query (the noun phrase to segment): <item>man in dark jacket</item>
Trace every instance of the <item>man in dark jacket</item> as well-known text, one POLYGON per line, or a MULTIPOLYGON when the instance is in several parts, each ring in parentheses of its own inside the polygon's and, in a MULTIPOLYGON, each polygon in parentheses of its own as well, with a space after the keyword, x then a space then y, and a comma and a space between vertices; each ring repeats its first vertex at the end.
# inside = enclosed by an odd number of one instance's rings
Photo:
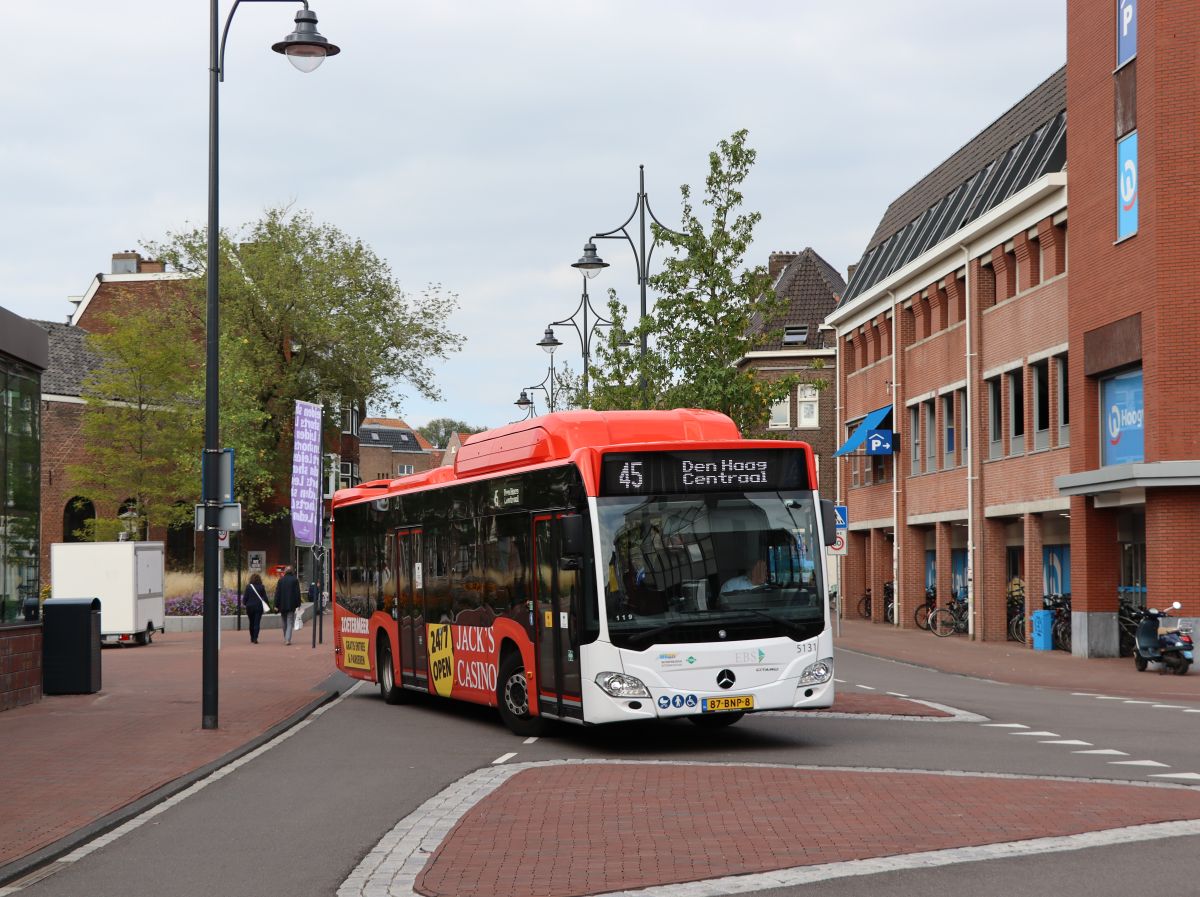
POLYGON ((288 566, 276 587, 275 600, 276 609, 281 615, 285 645, 291 645, 295 618, 295 614, 301 606, 301 593, 300 586, 293 567, 288 566))

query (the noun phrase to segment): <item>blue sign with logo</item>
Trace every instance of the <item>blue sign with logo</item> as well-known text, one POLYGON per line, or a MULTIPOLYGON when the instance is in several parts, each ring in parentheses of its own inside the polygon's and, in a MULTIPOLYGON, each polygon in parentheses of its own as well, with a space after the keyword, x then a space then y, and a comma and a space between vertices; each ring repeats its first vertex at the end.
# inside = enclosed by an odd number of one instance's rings
POLYGON ((848 507, 845 505, 834 505, 836 519, 835 530, 846 530, 848 527, 848 507))
POLYGON ((1104 424, 1102 436, 1102 465, 1109 465, 1140 462, 1144 460, 1144 415, 1143 374, 1140 368, 1101 381, 1101 407, 1104 424))
POLYGON ((893 454, 892 443, 892 430, 868 430, 865 443, 867 455, 889 455, 893 454))
POLYGON ((1064 595, 1070 594, 1071 590, 1070 571, 1070 545, 1043 545, 1043 595, 1057 594, 1064 595))
POLYGON ((1136 0, 1118 0, 1117 7, 1117 68, 1121 67, 1136 55, 1137 49, 1137 23, 1136 0))
POLYGON ((1135 234, 1138 229, 1138 203, 1139 183, 1138 160, 1138 131, 1133 131, 1117 142, 1118 167, 1117 178, 1118 207, 1117 212, 1117 239, 1121 240, 1135 234))

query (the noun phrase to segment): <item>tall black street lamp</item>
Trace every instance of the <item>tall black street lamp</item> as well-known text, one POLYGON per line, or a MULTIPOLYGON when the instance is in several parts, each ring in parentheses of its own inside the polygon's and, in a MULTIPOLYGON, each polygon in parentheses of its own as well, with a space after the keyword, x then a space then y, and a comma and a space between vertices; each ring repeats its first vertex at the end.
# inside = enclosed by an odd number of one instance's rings
MULTIPOLYGON (((580 270, 588 277, 594 277, 604 268, 610 266, 598 255, 594 241, 601 239, 625 239, 633 252, 636 265, 640 296, 640 307, 639 322, 646 317, 647 311, 648 266, 654 250, 660 242, 656 236, 652 239, 648 252, 646 241, 646 215, 665 232, 681 237, 685 235, 664 225, 655 215, 650 206, 644 183, 644 165, 639 165, 639 189, 633 211, 623 224, 609 231, 593 234, 584 247, 583 256, 571 266, 580 270), (628 227, 635 217, 638 219, 636 245, 628 227)), ((647 346, 647 338, 644 332, 641 336, 641 352, 644 356, 647 346)))
MULTIPOLYGON (((203 632, 202 661, 202 725, 204 729, 217 729, 218 684, 217 663, 220 582, 218 533, 222 503, 219 492, 219 463, 221 452, 219 433, 219 330, 218 115, 218 84, 224 80, 224 50, 229 27, 241 2, 297 2, 293 0, 235 0, 222 30, 219 26, 218 1, 210 0, 209 167, 208 192, 205 417, 205 446, 203 459, 202 502, 204 509, 203 632)), ((294 31, 272 46, 273 50, 284 55, 300 72, 312 72, 326 57, 338 54, 341 50, 318 33, 316 16, 309 8, 307 0, 299 0, 304 8, 296 12, 294 31)))
POLYGON ((552 414, 556 409, 556 394, 555 390, 557 377, 554 370, 554 352, 563 344, 556 339, 551 328, 547 326, 542 340, 537 344, 550 355, 547 373, 539 383, 525 387, 514 404, 525 413, 524 420, 536 416, 536 407, 529 393, 538 390, 546 394, 548 411, 552 414))
MULTIPOLYGON (((549 346, 552 340, 554 349, 561 345, 555 336, 552 328, 570 325, 575 331, 579 339, 583 364, 582 379, 582 390, 585 398, 588 394, 589 385, 588 381, 592 340, 596 330, 602 327, 611 327, 613 322, 602 316, 591 306, 587 283, 590 275, 584 269, 583 286, 580 301, 572 313, 566 318, 554 321, 546 328, 544 337, 536 344, 549 352, 554 352, 549 346), (581 321, 576 320, 581 315, 581 321), (589 324, 589 315, 592 319, 589 324)), ((592 256, 595 256, 595 246, 589 243, 592 256)), ((596 257, 596 261, 602 266, 608 265, 596 257)), ((585 246, 585 259, 588 250, 585 246)))

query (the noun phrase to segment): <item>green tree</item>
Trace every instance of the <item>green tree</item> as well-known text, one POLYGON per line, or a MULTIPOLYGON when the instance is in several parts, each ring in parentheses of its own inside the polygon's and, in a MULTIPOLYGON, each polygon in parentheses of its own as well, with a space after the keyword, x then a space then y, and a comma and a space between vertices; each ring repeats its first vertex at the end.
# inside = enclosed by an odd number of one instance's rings
MULTIPOLYGON (((102 318, 103 328, 87 337, 88 346, 101 361, 84 379, 82 394, 85 401, 81 425, 87 462, 67 467, 73 488, 99 504, 127 508, 136 514, 136 533, 143 538, 148 526, 178 524, 192 516, 192 504, 180 505, 180 499, 195 494, 199 468, 199 446, 190 438, 200 422, 200 407, 196 399, 196 377, 201 353, 186 320, 164 313, 158 308, 132 308, 102 318)), ((112 538, 123 526, 114 519, 95 521, 88 533, 94 538, 112 538)))
MULTIPOLYGON (((221 363, 221 443, 236 448, 238 495, 249 515, 263 520, 268 499, 289 474, 292 418, 296 399, 323 404, 331 430, 342 407, 400 409, 405 388, 433 400, 441 397, 433 379, 432 363, 460 349, 463 340, 445 325, 458 299, 432 284, 415 298, 403 292, 386 262, 369 247, 331 225, 315 222, 309 213, 282 208, 267 210, 261 219, 220 237, 221 363)), ((206 232, 197 229, 168 235, 165 241, 147 247, 175 271, 192 275, 183 292, 190 309, 187 319, 202 324, 205 299, 206 232)))
POLYGON ((761 214, 739 212, 744 198, 740 188, 755 161, 756 151, 746 145, 747 130, 739 130, 710 153, 703 203, 711 216, 707 226, 696 216, 690 186, 682 185, 682 225, 678 234, 653 226, 656 239, 677 251, 664 261, 663 270, 648 281, 659 294, 655 307, 637 326, 627 327, 628 311, 610 292, 610 308, 615 326, 597 352, 599 362, 592 373, 593 387, 587 399, 593 408, 656 408, 693 407, 720 411, 730 416, 745 433, 764 428, 772 406, 787 396, 796 381, 791 377, 768 383, 737 367, 737 361, 778 334, 772 329, 787 303, 775 295, 765 266, 744 267, 744 259, 761 214), (619 344, 627 333, 637 343, 645 336, 649 346, 644 356, 638 348, 622 349, 619 344))
POLYGON ((433 419, 423 426, 417 428, 417 431, 436 447, 445 448, 451 435, 456 432, 470 434, 482 432, 488 427, 475 427, 459 420, 444 417, 433 419))

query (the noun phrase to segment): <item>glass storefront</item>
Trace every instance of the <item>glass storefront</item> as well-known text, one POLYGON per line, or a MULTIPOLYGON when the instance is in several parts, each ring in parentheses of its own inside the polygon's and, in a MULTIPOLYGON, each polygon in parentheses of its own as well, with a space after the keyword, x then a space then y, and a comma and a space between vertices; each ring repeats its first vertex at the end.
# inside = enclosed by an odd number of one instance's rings
POLYGON ((0 356, 0 506, 0 626, 36 619, 38 606, 39 570, 40 438, 40 375, 36 370, 0 356))

